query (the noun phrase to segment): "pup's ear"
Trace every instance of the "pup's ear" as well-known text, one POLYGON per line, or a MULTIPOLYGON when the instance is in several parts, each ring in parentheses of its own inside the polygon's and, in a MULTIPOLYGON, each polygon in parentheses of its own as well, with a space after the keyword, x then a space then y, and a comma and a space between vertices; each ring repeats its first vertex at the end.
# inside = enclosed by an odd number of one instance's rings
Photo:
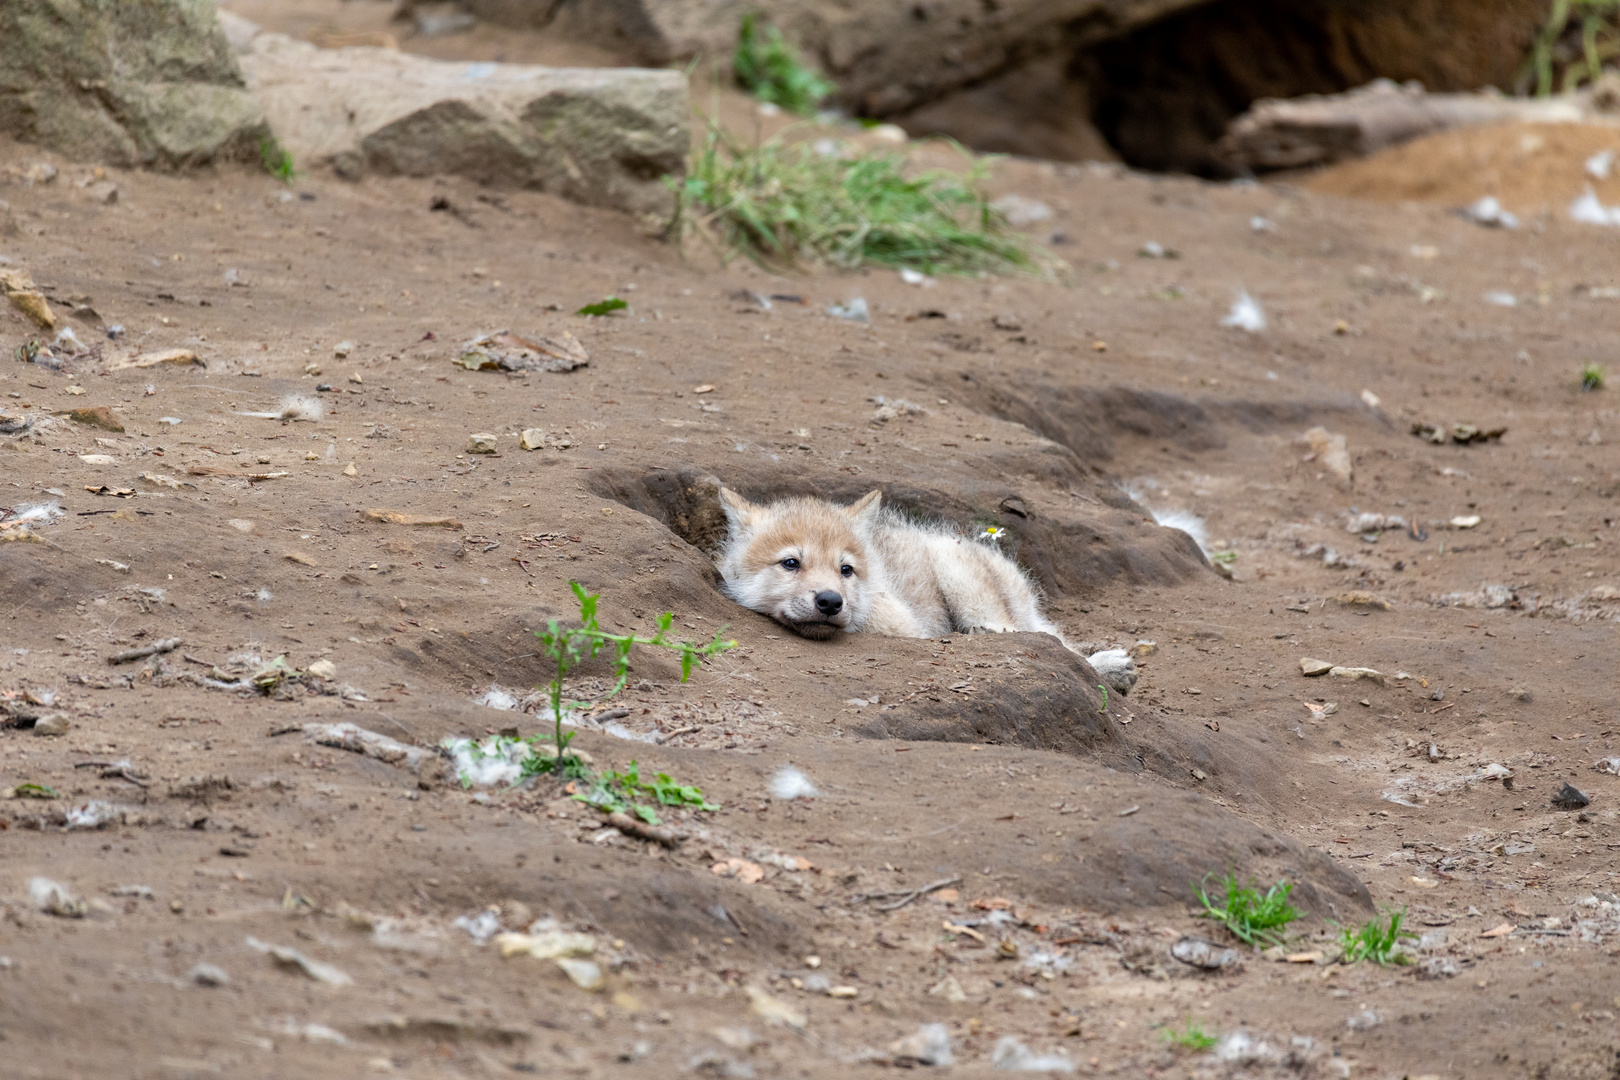
POLYGON ((866 522, 874 519, 881 507, 881 501, 882 493, 880 489, 875 489, 847 508, 846 513, 857 522, 866 522))
POLYGON ((730 526, 735 529, 742 529, 748 526, 757 508, 737 493, 722 486, 719 493, 725 515, 730 526))

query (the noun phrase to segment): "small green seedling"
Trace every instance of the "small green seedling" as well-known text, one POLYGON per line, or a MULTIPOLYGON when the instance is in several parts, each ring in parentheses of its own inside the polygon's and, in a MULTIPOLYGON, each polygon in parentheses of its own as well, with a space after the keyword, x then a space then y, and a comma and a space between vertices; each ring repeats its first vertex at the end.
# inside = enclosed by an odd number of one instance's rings
POLYGON ((1413 959, 1399 950, 1402 939, 1418 939, 1419 935, 1403 928, 1402 923, 1406 913, 1404 906, 1399 910, 1387 912, 1384 917, 1367 922, 1358 929, 1340 927, 1341 944, 1343 951, 1341 962, 1347 965, 1369 960, 1381 966, 1411 964, 1413 959))
POLYGON ((1184 1027, 1179 1030, 1172 1026, 1165 1029, 1163 1034, 1166 1041, 1178 1048, 1195 1052, 1207 1051, 1217 1045, 1218 1039, 1189 1018, 1184 1027))
POLYGON ((13 788, 11 793, 14 798, 22 799, 26 798, 48 800, 55 799, 60 797, 57 791, 49 786, 35 783, 24 783, 13 788))
POLYGON ((609 772, 597 778, 591 790, 573 797, 607 813, 627 813, 653 826, 662 824, 655 807, 640 800, 649 793, 658 804, 666 806, 689 806, 706 811, 716 811, 721 807, 708 801, 698 787, 677 784, 668 774, 658 773, 650 783, 641 779, 637 762, 632 761, 624 772, 609 772))
POLYGON ((777 27, 770 27, 760 33, 755 15, 749 14, 742 19, 737 47, 733 56, 733 75, 739 87, 750 93, 759 101, 776 105, 787 111, 803 116, 812 116, 822 101, 835 90, 836 86, 802 63, 794 50, 786 42, 777 27))
POLYGON ((270 174, 279 180, 288 183, 298 175, 295 170, 293 156, 272 136, 265 136, 260 142, 259 146, 262 165, 270 174))
POLYGON ((1229 566, 1237 561, 1238 553, 1234 550, 1227 549, 1216 551, 1210 555, 1211 561, 1229 566))
POLYGON ((668 634, 674 617, 667 611, 657 619, 657 632, 650 638, 632 634, 613 635, 600 627, 597 618, 598 594, 588 594, 576 581, 569 584, 579 604, 580 627, 564 627, 555 619, 548 620, 547 629, 534 632, 541 644, 542 654, 550 659, 557 673, 546 687, 554 724, 554 755, 530 755, 524 766, 526 774, 555 772, 581 780, 589 775, 578 756, 567 752, 573 733, 563 733, 563 715, 586 704, 563 699, 563 681, 573 667, 606 651, 613 653, 616 681, 602 698, 614 697, 628 682, 630 651, 637 645, 664 648, 679 653, 682 683, 687 681, 694 666, 703 660, 737 646, 734 640, 722 639, 719 632, 706 644, 670 640, 668 634))
POLYGON ((1108 707, 1109 693, 1107 686, 1103 684, 1098 684, 1097 687, 1102 694, 1102 711, 1106 712, 1108 707))
POLYGON ((1282 943, 1286 938, 1283 928, 1304 914, 1288 902, 1294 884, 1279 880, 1264 894, 1260 893, 1252 880, 1249 887, 1241 886, 1233 872, 1228 871, 1221 884, 1224 896, 1218 905, 1206 889, 1208 876, 1198 885, 1197 896, 1204 909, 1201 916, 1221 923, 1237 938, 1247 944, 1266 947, 1282 943))
POLYGON ((1581 374, 1581 386, 1584 391, 1595 391, 1603 389, 1605 382, 1604 371, 1598 364, 1590 363, 1583 367, 1581 374))
POLYGON ((602 317, 606 316, 615 311, 626 309, 630 306, 625 300, 615 297, 607 297, 601 301, 585 305, 575 313, 579 315, 602 317))

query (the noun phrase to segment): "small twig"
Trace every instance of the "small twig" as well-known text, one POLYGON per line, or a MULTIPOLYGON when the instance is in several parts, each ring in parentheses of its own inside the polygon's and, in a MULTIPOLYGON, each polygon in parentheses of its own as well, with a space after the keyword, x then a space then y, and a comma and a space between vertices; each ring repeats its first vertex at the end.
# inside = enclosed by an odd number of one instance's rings
POLYGON ((182 644, 182 639, 174 638, 156 642, 151 645, 114 654, 107 658, 107 663, 115 665, 166 653, 174 650, 182 644))
POLYGON ((881 900, 892 900, 892 903, 876 905, 877 910, 884 911, 897 910, 932 892, 951 886, 961 884, 962 879, 959 875, 946 879, 942 879, 914 890, 896 890, 865 894, 859 894, 850 898, 850 903, 881 900))
POLYGON ((661 734, 659 738, 660 743, 666 743, 678 737, 689 734, 696 733, 702 730, 701 726, 695 725, 684 728, 675 731, 661 734))
POLYGON ((678 845, 684 837, 666 829, 650 825, 620 812, 614 812, 607 815, 606 823, 622 833, 658 843, 663 846, 672 848, 678 845))
POLYGON ((182 653, 182 659, 186 661, 203 667, 214 668, 216 665, 212 662, 199 659, 188 653, 182 653))
POLYGON ((145 780, 135 773, 130 765, 118 762, 102 761, 88 761, 74 764, 74 769, 95 767, 102 770, 99 775, 99 779, 121 779, 144 789, 150 785, 145 780))

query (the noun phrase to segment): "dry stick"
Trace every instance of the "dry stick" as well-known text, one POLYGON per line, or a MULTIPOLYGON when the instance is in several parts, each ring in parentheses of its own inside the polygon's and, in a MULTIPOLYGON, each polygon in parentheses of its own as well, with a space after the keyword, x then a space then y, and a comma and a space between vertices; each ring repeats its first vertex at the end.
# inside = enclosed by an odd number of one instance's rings
POLYGON ((606 821, 608 825, 623 833, 654 842, 672 848, 678 845, 684 838, 668 830, 649 825, 620 812, 615 812, 607 815, 606 821))
POLYGON ((861 894, 851 898, 851 904, 865 901, 896 898, 893 903, 876 905, 877 910, 884 911, 898 910, 925 895, 944 888, 963 883, 960 876, 946 878, 914 890, 898 890, 867 894, 861 894))
POLYGON ((180 638, 161 640, 151 645, 114 654, 107 658, 107 663, 115 665, 169 652, 179 647, 182 642, 180 638))
POLYGON ((671 732, 663 734, 660 739, 661 743, 666 743, 676 738, 684 735, 698 732, 702 730, 701 726, 694 725, 671 732))

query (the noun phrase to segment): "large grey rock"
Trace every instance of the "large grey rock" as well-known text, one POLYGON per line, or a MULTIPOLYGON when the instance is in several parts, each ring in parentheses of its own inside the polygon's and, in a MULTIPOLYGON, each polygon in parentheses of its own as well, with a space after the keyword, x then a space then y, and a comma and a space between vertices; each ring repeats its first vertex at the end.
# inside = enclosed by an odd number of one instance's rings
POLYGON ((702 54, 726 58, 735 46, 742 16, 757 11, 809 54, 839 82, 842 102, 874 115, 888 115, 909 109, 1036 57, 1104 40, 1205 0, 861 0, 828 3, 824 0, 466 0, 465 6, 483 18, 508 25, 549 26, 563 34, 630 51, 646 62, 660 64, 702 54))
POLYGON ((685 77, 680 72, 636 69, 557 69, 508 64, 444 62, 377 48, 320 49, 275 33, 249 35, 240 47, 242 69, 278 137, 300 167, 328 164, 350 178, 367 172, 412 176, 461 175, 492 185, 543 189, 583 203, 641 212, 666 213, 674 197, 662 177, 683 175, 690 137, 685 77))
POLYGON ((268 131, 261 110, 246 89, 230 47, 218 25, 213 0, 0 0, 0 133, 80 159, 124 166, 184 167, 222 160, 256 160, 268 131))

